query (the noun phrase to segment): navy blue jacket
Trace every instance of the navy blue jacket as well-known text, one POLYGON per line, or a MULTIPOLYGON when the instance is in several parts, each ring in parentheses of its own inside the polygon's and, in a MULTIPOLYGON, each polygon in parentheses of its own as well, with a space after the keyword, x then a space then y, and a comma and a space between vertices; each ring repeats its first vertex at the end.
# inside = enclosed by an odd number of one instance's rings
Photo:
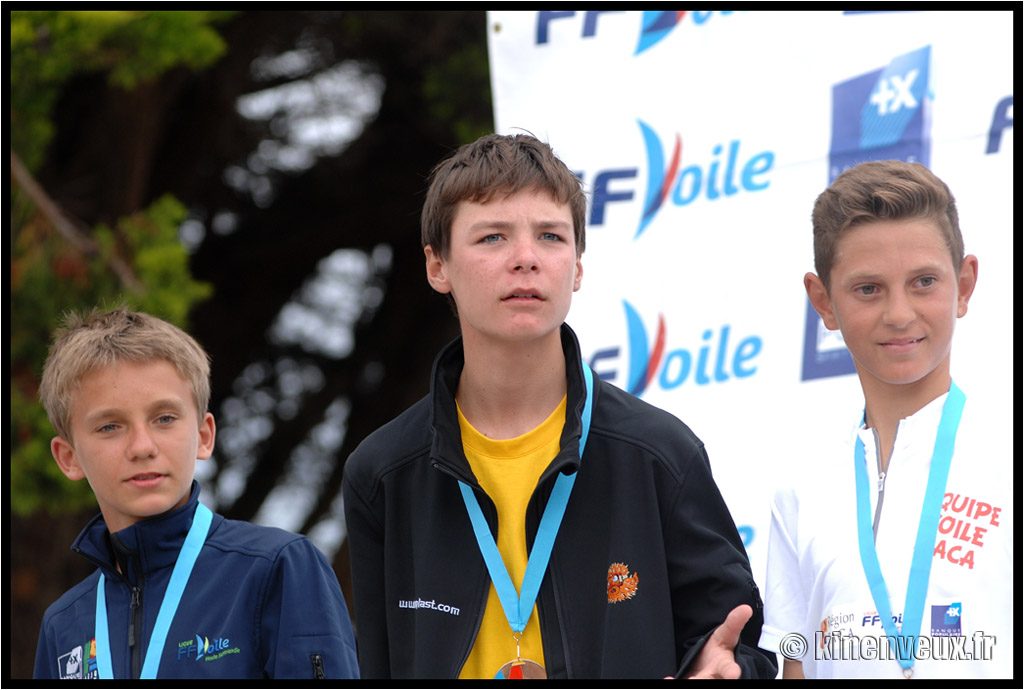
MULTIPOLYGON (((281 530, 231 520, 214 513, 208 536, 190 577, 160 656, 159 679, 359 678, 351 621, 336 576, 322 554, 307 538, 281 530)), ((200 489, 194 481, 190 500, 184 507, 110 534, 101 516, 92 519, 71 548, 100 568, 66 593, 46 611, 40 632, 34 675, 35 679, 96 678, 95 633, 96 588, 101 570, 104 574, 113 672, 117 679, 138 678, 155 621, 175 562, 193 518, 200 489)))

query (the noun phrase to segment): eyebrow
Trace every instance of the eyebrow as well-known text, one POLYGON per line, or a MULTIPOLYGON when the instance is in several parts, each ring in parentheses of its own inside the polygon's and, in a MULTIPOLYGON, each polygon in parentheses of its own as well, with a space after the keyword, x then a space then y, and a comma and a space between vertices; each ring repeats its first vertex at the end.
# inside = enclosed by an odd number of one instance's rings
POLYGON ((503 229, 511 227, 513 224, 509 222, 497 220, 482 220, 472 224, 469 228, 469 231, 473 231, 491 229, 503 229))
POLYGON ((569 221, 559 220, 545 220, 534 224, 534 227, 547 228, 553 228, 558 227, 571 228, 573 227, 573 223, 569 221))
MULTIPOLYGON (((508 229, 514 227, 516 223, 497 219, 493 220, 482 220, 472 224, 469 228, 470 232, 479 230, 494 229, 508 229)), ((542 220, 532 223, 530 227, 537 228, 571 228, 573 223, 563 220, 553 220, 542 220)))
MULTIPOLYGON (((85 423, 90 424, 113 417, 124 416, 125 412, 120 408, 105 408, 92 413, 87 414, 84 418, 85 423)), ((171 409, 175 411, 179 411, 186 409, 181 401, 174 398, 167 398, 155 401, 148 406, 147 414, 151 414, 162 409, 171 409)))
MULTIPOLYGON (((843 283, 876 282, 882 279, 883 274, 876 272, 866 272, 852 274, 846 277, 843 283)), ((918 275, 930 273, 940 273, 945 269, 945 265, 941 263, 926 263, 918 266, 907 272, 912 275, 918 275)))

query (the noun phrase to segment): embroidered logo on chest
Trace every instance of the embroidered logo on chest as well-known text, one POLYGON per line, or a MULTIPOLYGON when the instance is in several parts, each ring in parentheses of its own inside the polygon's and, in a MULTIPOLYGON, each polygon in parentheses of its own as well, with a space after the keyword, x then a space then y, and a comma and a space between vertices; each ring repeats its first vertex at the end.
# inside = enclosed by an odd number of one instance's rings
POLYGON ((638 574, 634 572, 631 576, 628 565, 616 562, 609 567, 607 575, 607 594, 609 603, 620 602, 631 598, 636 594, 638 586, 638 574))
POLYGON ((229 639, 224 637, 211 639, 207 636, 197 634, 195 638, 179 642, 177 646, 177 661, 199 661, 210 662, 217 661, 229 655, 241 653, 240 647, 232 645, 229 639))

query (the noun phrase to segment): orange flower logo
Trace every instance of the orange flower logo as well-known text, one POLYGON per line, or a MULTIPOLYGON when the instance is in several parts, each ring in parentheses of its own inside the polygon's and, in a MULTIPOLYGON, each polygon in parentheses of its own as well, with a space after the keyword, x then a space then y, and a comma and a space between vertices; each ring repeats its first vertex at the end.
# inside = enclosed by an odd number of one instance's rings
POLYGON ((616 562, 611 565, 607 574, 608 602, 613 603, 623 601, 632 598, 636 593, 638 585, 638 574, 634 573, 630 575, 628 565, 616 562))

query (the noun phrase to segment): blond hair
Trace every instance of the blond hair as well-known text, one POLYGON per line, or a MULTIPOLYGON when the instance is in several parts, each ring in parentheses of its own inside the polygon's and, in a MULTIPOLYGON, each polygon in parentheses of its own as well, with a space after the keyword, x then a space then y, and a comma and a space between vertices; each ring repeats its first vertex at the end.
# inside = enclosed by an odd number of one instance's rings
POLYGON ((200 419, 206 414, 210 396, 210 375, 209 356, 193 338, 179 328, 151 315, 119 307, 105 312, 95 308, 87 315, 72 313, 65 316, 62 327, 55 332, 54 341, 44 366, 39 397, 58 436, 71 440, 71 411, 73 394, 83 378, 93 372, 123 361, 142 363, 158 360, 168 361, 190 386, 200 419))

